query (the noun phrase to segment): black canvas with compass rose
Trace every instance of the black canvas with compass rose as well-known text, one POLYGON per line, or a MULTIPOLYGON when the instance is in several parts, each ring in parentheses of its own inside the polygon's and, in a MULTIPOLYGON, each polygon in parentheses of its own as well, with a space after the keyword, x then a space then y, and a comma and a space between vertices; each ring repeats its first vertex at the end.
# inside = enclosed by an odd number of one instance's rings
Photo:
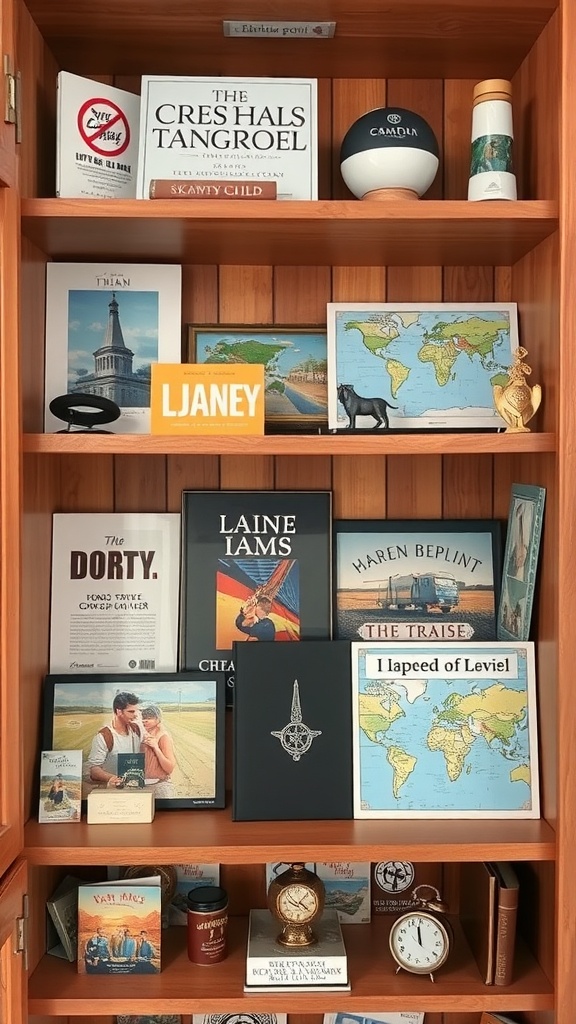
POLYGON ((296 644, 235 644, 236 679, 233 716, 233 820, 349 819, 353 817, 352 796, 352 718, 350 642, 311 640, 296 644))

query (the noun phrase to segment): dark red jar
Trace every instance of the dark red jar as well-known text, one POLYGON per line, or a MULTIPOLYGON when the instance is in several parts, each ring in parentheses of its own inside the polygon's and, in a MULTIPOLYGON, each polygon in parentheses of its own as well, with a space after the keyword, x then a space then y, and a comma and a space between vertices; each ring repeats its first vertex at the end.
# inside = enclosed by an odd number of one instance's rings
POLYGON ((200 886, 189 891, 188 896, 187 927, 187 943, 189 960, 195 964, 208 965, 222 961, 227 955, 228 897, 226 891, 218 886, 200 886))

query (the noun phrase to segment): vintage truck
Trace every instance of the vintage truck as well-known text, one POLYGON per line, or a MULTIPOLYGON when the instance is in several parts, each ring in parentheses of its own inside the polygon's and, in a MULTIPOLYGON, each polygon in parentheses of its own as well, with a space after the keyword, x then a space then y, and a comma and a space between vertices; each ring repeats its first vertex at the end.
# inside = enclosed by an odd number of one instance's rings
POLYGON ((459 593, 456 580, 451 573, 437 573, 430 574, 393 575, 381 580, 364 582, 368 585, 378 584, 377 603, 379 607, 391 610, 409 610, 439 608, 444 613, 450 612, 459 602, 459 593))

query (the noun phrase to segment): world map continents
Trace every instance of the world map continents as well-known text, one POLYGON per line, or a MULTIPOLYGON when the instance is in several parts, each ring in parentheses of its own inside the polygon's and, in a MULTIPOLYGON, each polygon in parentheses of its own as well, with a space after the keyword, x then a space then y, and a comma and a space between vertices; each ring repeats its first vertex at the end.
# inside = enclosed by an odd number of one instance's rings
POLYGON ((357 757, 358 800, 365 817, 395 811, 473 815, 477 812, 530 816, 538 802, 535 787, 534 739, 535 725, 530 699, 525 657, 519 656, 517 678, 445 678, 440 674, 426 678, 370 678, 370 671, 359 671, 357 709, 358 738, 357 757))
MULTIPOLYGON (((336 302, 329 348, 330 387, 334 393, 339 384, 351 384, 360 397, 381 398, 390 403, 390 428, 481 426, 497 426, 500 419, 494 408, 492 387, 506 383, 517 340, 516 318, 513 304, 474 306, 432 304, 427 308, 387 304, 353 304, 347 308, 336 302)), ((331 426, 347 426, 346 409, 338 403, 335 409, 337 423, 331 415, 331 426)), ((357 427, 373 427, 367 416, 357 427)))

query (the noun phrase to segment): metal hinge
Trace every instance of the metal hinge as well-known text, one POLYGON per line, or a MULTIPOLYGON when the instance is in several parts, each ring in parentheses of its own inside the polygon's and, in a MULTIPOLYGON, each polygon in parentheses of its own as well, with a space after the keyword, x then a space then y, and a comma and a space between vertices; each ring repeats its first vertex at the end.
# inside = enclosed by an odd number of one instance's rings
POLYGON ((21 91, 21 77, 20 72, 14 72, 13 62, 10 55, 4 54, 3 62, 5 81, 5 106, 4 119, 6 123, 14 124, 16 129, 16 142, 20 143, 22 138, 21 131, 21 105, 20 101, 21 91))
POLYGON ((22 916, 17 918, 16 921, 15 947, 14 952, 23 956, 23 962, 24 970, 28 971, 28 928, 29 906, 29 898, 27 894, 23 894, 22 916))

